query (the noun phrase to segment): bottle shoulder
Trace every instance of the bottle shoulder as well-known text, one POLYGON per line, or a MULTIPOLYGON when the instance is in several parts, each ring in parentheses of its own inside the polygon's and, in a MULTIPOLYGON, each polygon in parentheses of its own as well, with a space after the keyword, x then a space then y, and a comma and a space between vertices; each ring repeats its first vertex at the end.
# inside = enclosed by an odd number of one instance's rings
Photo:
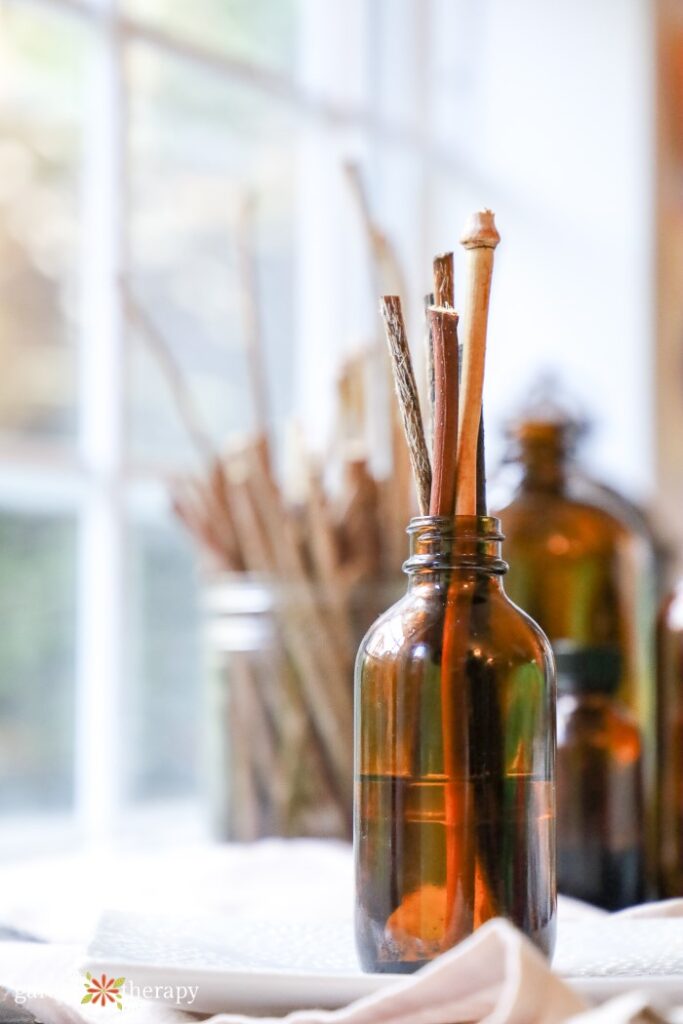
POLYGON ((428 655, 441 645, 444 631, 451 630, 462 635, 464 628, 469 634, 472 644, 486 650, 491 657, 501 656, 514 661, 542 660, 552 665, 551 646, 539 625, 509 598, 503 587, 477 588, 476 584, 465 590, 450 589, 445 585, 424 586, 412 589, 375 621, 361 643, 360 654, 374 658, 398 657, 410 650, 413 656, 428 655))
POLYGON ((564 494, 547 494, 520 491, 508 505, 496 512, 501 521, 506 540, 506 547, 523 545, 527 547, 540 543, 551 550, 556 547, 558 554, 578 553, 584 551, 606 551, 629 544, 635 549, 641 547, 645 553, 648 544, 642 535, 604 509, 564 494))

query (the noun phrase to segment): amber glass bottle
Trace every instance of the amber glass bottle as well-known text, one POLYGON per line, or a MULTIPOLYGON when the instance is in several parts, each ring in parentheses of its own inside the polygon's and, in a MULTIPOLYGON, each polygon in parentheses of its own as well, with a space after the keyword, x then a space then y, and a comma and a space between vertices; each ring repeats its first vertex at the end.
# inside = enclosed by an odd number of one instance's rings
POLYGON ((663 898, 683 897, 683 580, 663 604, 658 623, 658 755, 660 808, 659 813, 659 871, 660 893, 663 898))
POLYGON ((615 698, 621 675, 621 657, 618 649, 607 647, 581 647, 564 644, 556 647, 558 689, 557 784, 557 874, 559 891, 609 910, 617 910, 640 902, 644 896, 641 736, 633 715, 615 698))
POLYGON ((510 597, 536 620, 552 642, 569 640, 581 646, 616 646, 622 663, 618 696, 635 715, 644 744, 644 777, 648 840, 652 860, 655 829, 655 741, 656 731, 653 659, 654 609, 653 551, 646 536, 588 497, 587 488, 576 485, 571 458, 576 437, 576 425, 569 420, 521 420, 510 433, 523 474, 512 501, 499 512, 506 535, 506 549, 511 566, 507 587, 510 597))
POLYGON ((410 525, 411 553, 404 567, 410 579, 407 594, 375 623, 360 646, 356 667, 356 745, 355 852, 357 889, 356 934, 363 968, 372 971, 410 972, 458 942, 491 916, 501 915, 512 921, 547 954, 553 949, 555 922, 555 827, 554 812, 555 686, 551 650, 541 630, 508 599, 503 588, 500 523, 494 517, 415 518, 410 525))

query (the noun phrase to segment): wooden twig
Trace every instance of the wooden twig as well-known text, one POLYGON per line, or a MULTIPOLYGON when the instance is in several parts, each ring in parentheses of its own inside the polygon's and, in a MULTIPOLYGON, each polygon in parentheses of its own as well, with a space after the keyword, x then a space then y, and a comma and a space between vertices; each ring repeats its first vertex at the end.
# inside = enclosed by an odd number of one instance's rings
POLYGON ((439 307, 450 308, 455 308, 454 291, 454 257, 453 252, 448 252, 436 256, 433 261, 434 299, 434 304, 439 307))
POLYGON ((372 270, 373 288, 376 295, 391 291, 403 295, 407 294, 405 277, 396 251, 392 243, 372 215, 365 185, 358 165, 352 162, 344 164, 344 170, 359 211, 369 244, 372 258, 372 270))
POLYGON ((434 293, 427 293, 424 297, 423 302, 425 325, 425 333, 424 337, 428 416, 427 431, 430 441, 429 449, 433 451, 433 433, 435 389, 433 343, 429 314, 429 308, 435 304, 434 293))
POLYGON ((477 444, 476 483, 476 512, 477 516, 485 516, 488 514, 487 509, 487 485, 486 476, 485 443, 484 411, 482 406, 477 444))
MULTIPOLYGON (((466 659, 462 646, 468 637, 463 629, 463 594, 458 573, 452 572, 449 577, 445 602, 441 648, 440 697, 444 774, 450 782, 445 789, 444 809, 446 829, 446 906, 451 928, 456 929, 449 937, 454 943, 469 929, 469 907, 473 905, 474 872, 469 829, 457 830, 468 820, 469 804, 452 784, 452 780, 463 777, 466 762, 464 736, 467 711, 461 674, 466 659), (453 913, 459 894, 462 901, 457 915, 453 913), (464 930, 459 934, 458 925, 464 930)), ((458 315, 452 308, 435 307, 428 310, 434 349, 435 393, 433 456, 433 476, 430 515, 452 517, 455 505, 459 390, 458 315)))
POLYGON ((231 803, 231 835, 241 841, 252 841, 260 837, 262 825, 257 786, 257 780, 253 762, 254 754, 252 739, 253 723, 245 705, 245 698, 249 698, 250 681, 244 652, 233 652, 232 657, 229 695, 231 774, 231 782, 233 789, 233 799, 231 803))
MULTIPOLYGON (((399 410, 390 402, 392 473, 382 483, 379 496, 383 504, 383 517, 387 527, 387 549, 392 568, 399 564, 405 551, 405 523, 410 513, 411 501, 411 469, 409 453, 405 446, 399 410)), ((374 294, 392 293, 405 296, 409 295, 402 266, 396 248, 377 222, 371 211, 366 187, 358 165, 350 162, 344 165, 344 170, 366 234, 371 258, 371 272, 372 290, 374 294)), ((375 393, 370 394, 368 400, 373 403, 384 399, 384 388, 375 384, 375 393)))
POLYGON ((413 372, 406 332, 401 309, 400 299, 395 296, 384 296, 380 303, 380 307, 384 322, 386 336, 392 361, 395 388, 401 414, 417 491, 419 508, 422 515, 426 515, 429 508, 431 484, 431 470, 421 414, 417 389, 413 372))
POLYGON ((204 486, 189 480, 176 486, 172 495, 172 506, 175 513, 199 545, 202 555, 208 555, 212 569, 231 572, 241 571, 243 567, 239 554, 232 546, 232 536, 226 544, 223 531, 230 530, 230 523, 221 519, 216 523, 212 518, 204 497, 204 486))
MULTIPOLYGON (((247 559, 247 569, 274 582, 285 580, 294 589, 288 600, 276 600, 275 614, 283 641, 291 659, 304 710, 314 728, 325 770, 345 821, 349 821, 352 777, 350 749, 350 689, 344 676, 346 669, 330 650, 331 660, 322 661, 319 648, 327 643, 327 632, 321 624, 314 594, 303 579, 298 553, 286 531, 281 529, 282 513, 279 503, 274 504, 267 492, 271 484, 259 459, 244 453, 230 475, 236 530, 247 559), (345 709, 340 712, 340 701, 345 709)), ((291 704, 292 715, 298 712, 297 705, 291 704)))
POLYGON ((241 285, 242 315, 247 362, 256 433, 264 439, 266 457, 270 466, 268 435, 270 422, 267 375, 265 367, 263 326, 260 312, 255 235, 255 201, 253 196, 249 195, 244 198, 239 215, 237 237, 240 278, 241 285))
POLYGON ((168 342, 136 299, 125 279, 120 279, 120 289, 124 307, 131 322, 137 324, 143 339, 154 355, 164 374, 171 390, 179 416, 195 448, 203 459, 212 460, 215 456, 215 450, 208 434, 201 423, 181 370, 178 365, 168 342))
POLYGON ((458 515, 476 515, 476 467, 484 372, 489 300, 495 247, 500 240, 491 210, 476 213, 465 229, 461 242, 467 251, 466 291, 463 322, 463 355, 461 399, 459 417, 457 466, 458 487, 456 510, 458 515))
POLYGON ((349 650, 345 648, 340 623, 321 605, 297 546, 293 541, 291 524, 281 504, 278 493, 259 461, 255 461, 252 472, 246 478, 254 514, 262 521, 270 543, 276 576, 295 589, 282 612, 281 621, 302 667, 301 678, 302 690, 314 722, 323 740, 342 806, 349 815, 352 792, 351 755, 348 740, 352 732, 352 697, 349 683, 350 663, 349 650))
POLYGON ((456 452, 458 420, 458 351, 457 332, 458 316, 455 310, 432 307, 429 311, 430 324, 434 350, 435 382, 435 399, 433 457, 434 462, 429 510, 430 515, 449 516, 453 514, 456 489, 456 452))
POLYGON ((347 462, 344 471, 344 485, 345 501, 339 517, 339 532, 342 543, 343 575, 344 585, 348 591, 357 584, 370 581, 374 583, 382 578, 382 536, 378 512, 380 501, 377 483, 370 473, 367 464, 363 459, 347 462))
POLYGON ((354 642, 348 605, 348 589, 346 585, 344 567, 340 563, 338 539, 333 522, 330 507, 323 489, 319 473, 309 464, 309 476, 308 499, 305 506, 305 524, 314 578, 324 603, 328 604, 334 615, 336 623, 347 652, 353 650, 354 642))

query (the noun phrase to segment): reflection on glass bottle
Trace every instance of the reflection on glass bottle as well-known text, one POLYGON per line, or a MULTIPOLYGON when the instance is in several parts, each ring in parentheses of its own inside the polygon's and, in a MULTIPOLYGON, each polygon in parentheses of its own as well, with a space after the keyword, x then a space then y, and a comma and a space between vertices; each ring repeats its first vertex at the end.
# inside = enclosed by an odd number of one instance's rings
POLYGON ((607 647, 580 647, 570 644, 558 644, 555 649, 558 681, 557 818, 557 860, 558 888, 563 893, 611 910, 617 910, 640 902, 644 898, 641 737, 635 719, 615 697, 621 674, 621 657, 618 649, 607 647))
POLYGON ((659 813, 659 873, 660 891, 663 898, 683 897, 683 580, 664 603, 660 613, 658 626, 658 755, 660 808, 659 813))
POLYGON ((360 648, 356 668, 356 768, 355 847, 357 886, 356 929, 361 962, 367 971, 411 971, 446 950, 492 916, 505 915, 548 954, 554 945, 555 897, 554 796, 555 701, 553 667, 548 643, 538 627, 508 600, 503 588, 499 522, 490 517, 421 518, 410 523, 411 555, 405 566, 409 579, 408 593, 371 627, 360 648))
POLYGON ((541 626, 552 642, 568 639, 582 646, 610 646, 619 649, 622 667, 617 694, 635 715, 642 734, 648 842, 652 850, 655 825, 655 719, 652 641, 654 617, 653 552, 645 536, 590 497, 587 489, 573 486, 570 459, 576 436, 576 424, 568 420, 530 419, 518 423, 511 432, 522 471, 521 480, 512 501, 499 512, 507 538, 506 547, 511 567, 507 587, 511 598, 522 606, 541 626))

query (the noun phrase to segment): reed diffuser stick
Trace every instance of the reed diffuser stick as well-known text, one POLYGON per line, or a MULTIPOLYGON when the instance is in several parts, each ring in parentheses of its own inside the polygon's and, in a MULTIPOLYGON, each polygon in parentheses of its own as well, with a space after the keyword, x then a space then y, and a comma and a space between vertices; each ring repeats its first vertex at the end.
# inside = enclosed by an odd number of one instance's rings
POLYGON ((429 310, 435 303, 435 298, 434 293, 427 293, 424 297, 423 301, 425 322, 425 355, 427 395, 429 414, 429 425, 430 439, 433 435, 434 408, 435 392, 434 361, 433 342, 429 317, 429 310))
POLYGON ((491 210, 485 210, 473 215, 461 239, 461 243, 467 251, 467 262, 463 340, 462 391, 459 418, 457 461, 458 481, 456 511, 457 515, 475 515, 477 510, 476 491, 476 479, 477 453, 484 373, 489 301, 495 248, 500 240, 491 210))
POLYGON ((437 516, 452 516, 455 503, 456 483, 456 442, 458 422, 458 350, 457 333, 458 315, 454 310, 434 307, 429 310, 429 319, 434 351, 435 390, 433 436, 433 471, 429 514, 437 516))
MULTIPOLYGON (((456 453, 459 394, 459 367, 457 329, 458 315, 452 308, 433 307, 428 312, 433 347, 435 388, 433 434, 433 477, 430 507, 430 516, 451 516, 454 510, 456 483, 456 453)), ((454 679, 457 651, 453 650, 452 633, 449 624, 457 608, 451 599, 454 584, 451 578, 447 593, 441 652, 440 681, 440 701, 443 756, 443 771, 447 779, 444 794, 446 861, 445 911, 444 930, 451 931, 459 884, 461 896, 467 892, 470 875, 456 832, 456 822, 464 820, 465 810, 454 788, 454 778, 460 777, 464 752, 457 731, 462 716, 457 714, 458 694, 454 679)), ((437 259, 435 263, 435 293, 452 300, 452 278, 449 286, 447 275, 441 276, 437 271, 437 259)), ((460 936, 451 934, 452 942, 460 936)))
POLYGON ((454 297, 454 259, 453 252, 446 252, 435 257, 433 261, 434 296, 434 304, 439 307, 454 308, 455 304, 454 297))
POLYGON ((392 364, 396 393, 400 409, 417 491, 420 513, 425 516, 429 510, 432 477, 429 456, 425 438, 417 388, 414 376, 400 300, 397 296, 384 296, 380 303, 392 364))

